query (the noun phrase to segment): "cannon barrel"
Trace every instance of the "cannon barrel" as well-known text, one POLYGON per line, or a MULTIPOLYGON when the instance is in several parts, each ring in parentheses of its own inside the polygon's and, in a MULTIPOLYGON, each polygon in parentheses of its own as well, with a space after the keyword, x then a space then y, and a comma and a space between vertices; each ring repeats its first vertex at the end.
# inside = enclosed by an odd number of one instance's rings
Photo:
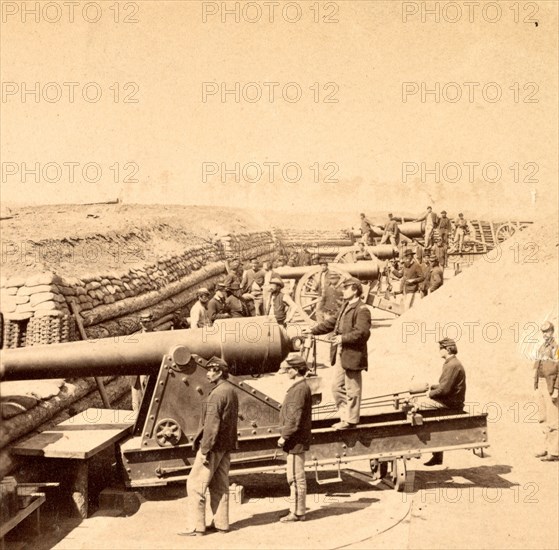
POLYGON ((291 350, 291 342, 285 330, 267 317, 252 317, 222 320, 207 328, 132 334, 127 336, 107 338, 91 341, 84 341, 2 350, 0 354, 0 380, 17 380, 122 375, 150 374, 158 371, 163 357, 178 345, 187 347, 190 352, 207 359, 215 355, 223 358, 229 365, 232 374, 239 375, 256 372, 270 372, 276 369, 291 350))
POLYGON ((404 222, 398 226, 400 233, 409 238, 414 238, 423 237, 424 235, 425 222, 415 222, 409 221, 411 222, 404 222))
MULTIPOLYGON (((353 263, 334 263, 330 264, 330 268, 336 270, 340 269, 359 279, 368 280, 376 280, 379 275, 379 263, 373 260, 353 263)), ((299 280, 308 274, 321 269, 317 266, 297 266, 293 267, 283 266, 282 267, 274 268, 274 272, 286 279, 294 279, 299 280)))

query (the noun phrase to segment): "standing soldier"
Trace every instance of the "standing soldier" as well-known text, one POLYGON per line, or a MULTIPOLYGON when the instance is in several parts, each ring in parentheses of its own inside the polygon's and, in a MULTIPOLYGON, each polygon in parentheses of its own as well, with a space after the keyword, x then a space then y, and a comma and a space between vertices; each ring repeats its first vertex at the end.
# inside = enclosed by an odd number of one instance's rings
POLYGON ((444 282, 444 276, 442 267, 439 266, 439 263, 436 257, 431 257, 430 263, 431 267, 429 274, 428 291, 430 294, 442 286, 444 282))
POLYGON ((226 285, 222 282, 218 282, 216 285, 216 291, 212 299, 208 303, 208 315, 212 324, 217 319, 222 319, 230 317, 226 307, 226 285))
POLYGON ((455 221, 456 227, 454 235, 454 248, 456 248, 461 255, 463 249, 463 245, 465 236, 469 234, 469 230, 467 222, 464 218, 463 212, 458 214, 459 218, 455 221))
POLYGON ((435 257, 438 261, 439 265, 444 269, 447 265, 447 246, 443 243, 442 237, 438 236, 435 244, 431 250, 431 255, 435 257))
POLYGON ((399 230, 397 221, 393 218, 393 214, 389 212, 388 217, 389 219, 385 226, 383 235, 380 244, 384 244, 388 242, 394 246, 398 246, 398 242, 399 230))
POLYGON ((368 370, 367 341, 370 337, 371 321, 370 311, 360 298, 362 294, 362 283, 357 279, 351 276, 342 283, 344 301, 336 318, 331 317, 309 330, 304 330, 302 334, 309 333, 316 335, 333 332, 334 338, 331 351, 331 361, 336 367, 332 389, 334 400, 340 415, 341 421, 333 425, 335 429, 342 430, 354 427, 359 422, 362 387, 362 370, 368 370))
MULTIPOLYGON (((149 376, 147 375, 130 376, 132 401, 132 410, 138 412, 140 407, 149 376)), ((141 315, 139 320, 140 324, 140 332, 142 333, 153 332, 154 329, 153 324, 153 315, 150 313, 145 313, 141 315)))
POLYGON ((362 239, 365 245, 369 245, 373 244, 373 237, 372 222, 368 219, 367 219, 365 214, 361 212, 360 217, 360 226, 362 239))
POLYGON ((287 480, 290 487, 290 514, 280 518, 280 522, 305 521, 306 502, 305 451, 309 450, 311 441, 312 415, 312 400, 311 391, 306 381, 307 365, 303 357, 293 354, 286 359, 286 372, 293 384, 288 389, 280 410, 280 422, 281 436, 276 444, 287 453, 287 480))
POLYGON ((535 456, 546 462, 559 461, 559 455, 559 382, 558 367, 559 351, 557 343, 554 337, 554 327, 552 323, 546 321, 541 327, 544 340, 538 351, 537 359, 534 366, 535 370, 535 378, 534 383, 542 428, 544 435, 545 449, 539 452, 535 456))
POLYGON ((226 308, 232 318, 245 317, 250 316, 249 308, 245 302, 241 297, 242 290, 240 284, 237 282, 232 282, 227 289, 228 295, 226 299, 226 308))
POLYGON ((441 237, 444 245, 447 246, 449 245, 449 239, 451 228, 451 221, 447 216, 447 212, 443 210, 441 213, 441 217, 439 221, 438 230, 441 237))
POLYGON ((297 308, 296 304, 289 295, 282 292, 284 285, 283 281, 278 275, 271 277, 270 284, 270 293, 265 297, 266 301, 264 304, 266 315, 275 317, 277 323, 285 327, 287 323, 291 320, 297 308))
POLYGON ((227 382, 228 374, 228 364, 214 355, 207 363, 207 377, 213 387, 203 408, 200 429, 194 440, 194 445, 198 448, 194 463, 187 480, 189 530, 177 534, 184 536, 203 536, 206 531, 206 490, 210 492, 210 505, 214 519, 209 529, 214 531, 225 532, 229 531, 229 483, 230 453, 237 448, 238 397, 232 385, 227 382))
POLYGON ((244 293, 249 293, 256 275, 259 271, 260 267, 260 263, 257 258, 251 258, 250 263, 251 267, 243 272, 241 280, 241 288, 244 293))
POLYGON ((190 324, 191 328, 199 328, 211 326, 211 322, 208 311, 208 303, 210 299, 210 293, 208 289, 204 287, 200 287, 197 291, 198 300, 192 307, 190 311, 190 324))
POLYGON ((437 215, 432 211, 432 207, 428 205, 426 212, 421 216, 415 220, 416 222, 425 221, 424 238, 424 248, 431 248, 434 229, 437 225, 438 221, 437 215))
POLYGON ((424 279, 423 273, 419 264, 413 259, 414 253, 411 249, 407 249, 404 253, 403 265, 402 269, 393 271, 394 274, 401 279, 401 292, 404 296, 404 306, 405 310, 410 309, 421 296, 419 290, 420 283, 422 283, 424 279))

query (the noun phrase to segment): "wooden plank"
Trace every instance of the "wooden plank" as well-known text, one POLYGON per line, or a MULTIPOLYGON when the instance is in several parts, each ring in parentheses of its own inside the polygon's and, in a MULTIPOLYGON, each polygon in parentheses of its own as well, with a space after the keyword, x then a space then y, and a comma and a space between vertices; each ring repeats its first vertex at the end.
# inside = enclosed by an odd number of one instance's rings
POLYGON ((130 411, 91 408, 61 423, 54 428, 36 435, 14 446, 11 451, 16 455, 35 456, 40 456, 51 458, 88 459, 123 437, 126 433, 130 432, 134 422, 134 414, 130 411))
POLYGON ((32 501, 27 507, 21 510, 12 517, 5 522, 0 525, 0 538, 2 538, 10 531, 33 512, 36 510, 45 502, 46 498, 43 493, 38 493, 37 498, 32 501))

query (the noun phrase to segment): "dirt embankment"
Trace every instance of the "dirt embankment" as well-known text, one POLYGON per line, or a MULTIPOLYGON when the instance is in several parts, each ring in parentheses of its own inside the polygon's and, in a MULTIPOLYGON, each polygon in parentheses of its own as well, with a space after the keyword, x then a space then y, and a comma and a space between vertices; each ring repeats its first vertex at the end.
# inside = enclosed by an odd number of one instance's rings
POLYGON ((447 281, 445 285, 395 321, 378 339, 372 338, 370 348, 373 366, 370 375, 373 381, 386 386, 403 387, 412 376, 417 381, 436 381, 440 373, 442 361, 439 356, 437 341, 444 337, 457 339, 460 358, 467 371, 469 396, 481 395, 485 398, 503 397, 510 398, 525 394, 531 387, 532 367, 534 355, 542 340, 539 326, 547 319, 557 326, 558 234, 556 219, 548 218, 511 238, 458 276, 447 281))

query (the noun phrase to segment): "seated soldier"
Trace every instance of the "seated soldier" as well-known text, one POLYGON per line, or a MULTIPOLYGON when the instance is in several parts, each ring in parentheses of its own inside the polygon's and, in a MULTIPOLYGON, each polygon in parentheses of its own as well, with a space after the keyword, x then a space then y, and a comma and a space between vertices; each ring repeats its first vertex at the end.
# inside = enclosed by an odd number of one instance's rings
MULTIPOLYGON (((428 397, 421 398, 416 400, 416 404, 423 410, 444 408, 462 410, 464 406, 466 387, 466 376, 464 368, 460 361, 456 357, 458 351, 455 341, 449 338, 445 338, 439 342, 440 354, 444 361, 442 373, 438 384, 431 386, 429 389, 428 397)), ((441 465, 443 462, 443 452, 434 452, 432 458, 424 465, 429 466, 441 465)))

